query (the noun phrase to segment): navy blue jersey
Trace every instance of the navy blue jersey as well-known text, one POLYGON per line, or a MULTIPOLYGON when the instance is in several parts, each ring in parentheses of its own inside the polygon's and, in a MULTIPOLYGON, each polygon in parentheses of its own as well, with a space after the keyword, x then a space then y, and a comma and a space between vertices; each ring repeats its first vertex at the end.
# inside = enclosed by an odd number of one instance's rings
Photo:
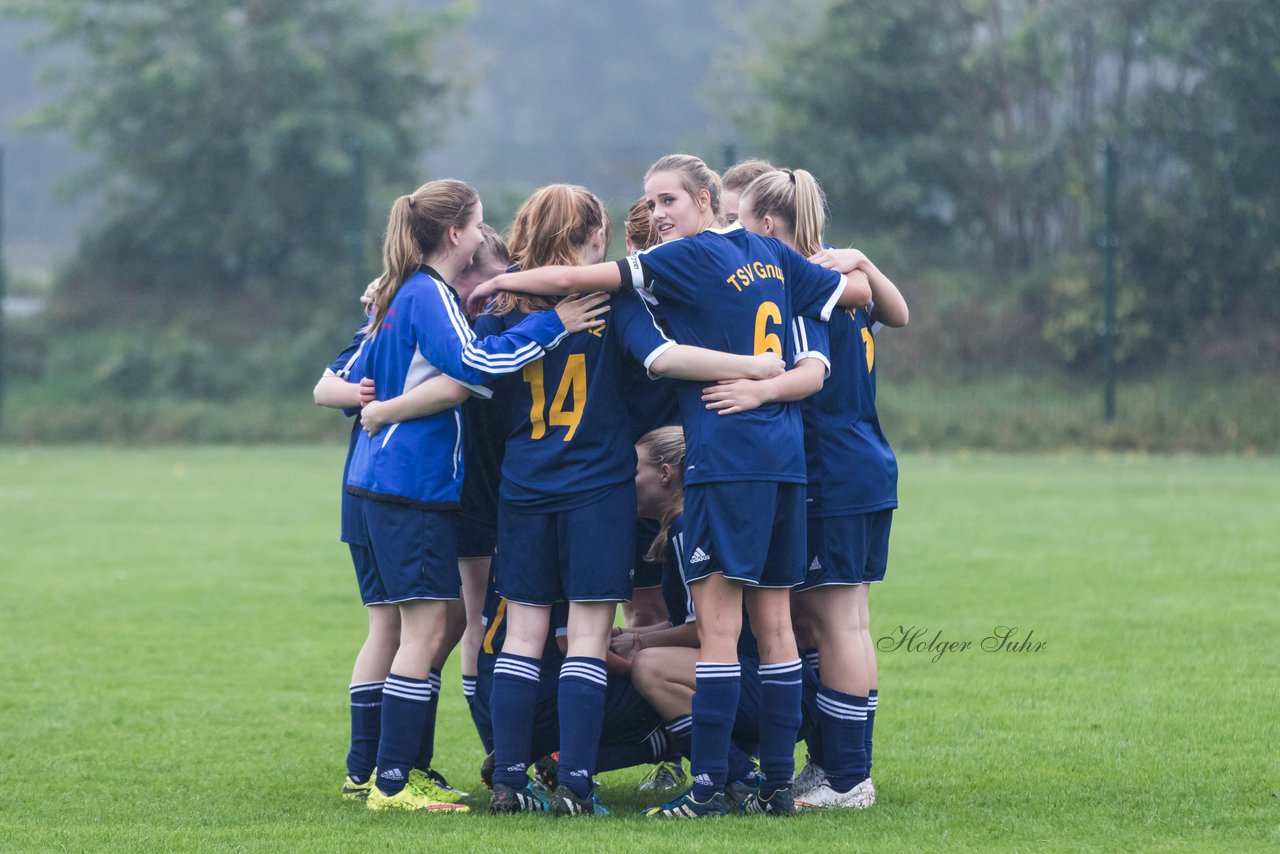
MULTIPOLYGON (((343 471, 340 534, 341 542, 357 545, 368 545, 368 537, 359 506, 359 499, 349 494, 345 487, 358 438, 362 432, 358 408, 344 408, 343 414, 354 417, 343 471)), ((363 351, 366 338, 362 329, 358 329, 349 343, 325 370, 324 376, 336 376, 348 381, 352 369, 363 351)))
MULTIPOLYGON (((585 502, 591 493, 634 479, 636 462, 626 406, 623 366, 627 356, 646 367, 663 351, 675 345, 660 330, 647 305, 633 291, 613 296, 604 327, 575 333, 519 373, 498 379, 494 384, 497 395, 505 403, 509 426, 502 468, 501 498, 509 504, 546 511, 573 508, 585 502)), ((482 315, 476 325, 480 334, 500 334, 525 320, 524 313, 513 311, 504 315, 482 315)))
MULTIPOLYGON (((640 288, 656 303, 659 319, 677 342, 743 355, 772 351, 782 358, 793 352, 791 320, 798 315, 826 320, 843 288, 844 276, 811 263, 776 239, 758 236, 735 225, 658 245, 619 262, 623 284, 640 288)), ((806 478, 801 417, 797 406, 787 403, 766 404, 752 411, 725 417, 706 409, 701 394, 706 383, 680 382, 679 394, 687 451, 685 484, 751 480, 804 483, 806 478)))
POLYGON ((898 470, 895 456, 881 428, 876 409, 876 387, 874 338, 868 309, 838 309, 826 325, 802 319, 803 331, 813 341, 828 335, 833 371, 821 391, 801 402, 809 479, 807 506, 809 515, 826 517, 869 513, 896 507, 898 470))
MULTIPOLYGON (((433 269, 423 266, 399 288, 378 332, 365 347, 363 375, 373 377, 378 400, 391 399, 442 373, 486 397, 491 393, 483 384, 491 375, 515 371, 538 358, 565 335, 564 327, 553 311, 531 315, 523 324, 509 329, 500 337, 478 340, 464 317, 456 294, 433 269)), ((347 481, 349 490, 358 495, 430 509, 455 508, 459 502, 463 473, 460 412, 456 407, 425 417, 390 425, 375 437, 359 436, 347 481)))

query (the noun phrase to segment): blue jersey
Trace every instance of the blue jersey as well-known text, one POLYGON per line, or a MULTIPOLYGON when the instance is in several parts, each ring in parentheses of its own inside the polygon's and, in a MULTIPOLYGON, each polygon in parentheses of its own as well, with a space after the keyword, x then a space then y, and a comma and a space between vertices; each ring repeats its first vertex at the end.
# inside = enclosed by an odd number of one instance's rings
MULTIPOLYGON (((491 375, 515 371, 535 360, 564 337, 565 329, 554 311, 535 314, 500 337, 478 340, 466 321, 456 295, 433 269, 423 266, 399 288, 379 330, 365 347, 363 376, 373 377, 378 400, 391 399, 437 375, 446 375, 485 397, 491 393, 483 384, 491 375)), ((372 438, 363 434, 358 438, 347 481, 349 491, 362 496, 428 509, 453 509, 458 505, 463 475, 460 412, 456 407, 429 416, 391 425, 372 438)))
POLYGON ((829 334, 833 369, 829 380, 819 392, 801 402, 805 431, 805 444, 809 478, 806 508, 810 516, 825 517, 868 513, 897 507, 897 465, 895 456, 881 428, 876 409, 876 387, 874 337, 868 309, 838 309, 826 325, 803 320, 804 332, 814 341, 829 334))
MULTIPOLYGON (((650 248, 619 262, 624 286, 640 288, 653 299, 667 331, 678 342, 747 356, 771 351, 782 357, 793 352, 791 320, 798 315, 826 320, 842 291, 844 276, 811 263, 776 239, 755 235, 736 224, 725 229, 712 229, 650 248)), ((706 409, 701 395, 706 383, 680 382, 679 396, 687 450, 685 484, 748 480, 804 483, 806 479, 801 418, 798 407, 789 403, 766 404, 752 411, 725 417, 706 409)))
MULTIPOLYGON (((575 333, 541 358, 495 383, 496 395, 506 403, 509 427, 502 467, 501 499, 513 505, 549 511, 571 509, 590 502, 595 492, 634 479, 636 463, 632 436, 626 413, 624 361, 628 356, 647 368, 658 355, 674 345, 660 330, 647 305, 633 292, 615 295, 604 327, 575 333)), ((523 312, 515 311, 502 315, 482 315, 476 323, 480 334, 497 334, 525 321, 523 312)))
MULTIPOLYGON (((348 451, 344 462, 340 538, 341 542, 358 545, 368 545, 368 536, 359 507, 359 499, 347 492, 345 487, 358 438, 362 432, 358 408, 347 408, 342 411, 348 416, 355 416, 350 435, 348 451)), ((344 380, 348 380, 352 370, 363 350, 366 339, 362 329, 356 331, 352 340, 325 370, 324 376, 337 376, 344 380)))

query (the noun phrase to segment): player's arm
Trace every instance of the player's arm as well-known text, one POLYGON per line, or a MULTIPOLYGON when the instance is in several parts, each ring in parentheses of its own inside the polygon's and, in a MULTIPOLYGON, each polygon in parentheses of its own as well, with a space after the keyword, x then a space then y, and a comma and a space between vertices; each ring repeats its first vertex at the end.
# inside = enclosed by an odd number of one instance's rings
POLYGON ((595 291, 617 291, 622 283, 621 270, 616 262, 604 262, 596 264, 583 266, 552 265, 524 271, 505 273, 478 285, 469 297, 469 305, 476 307, 483 306, 498 290, 546 296, 564 296, 595 291))
POLYGON ((799 401, 821 391, 827 372, 827 365, 818 358, 806 358, 798 363, 795 367, 773 378, 762 380, 741 379, 722 382, 704 389, 702 397, 707 409, 715 411, 720 415, 729 415, 749 411, 765 404, 799 401))
POLYGON ((749 356, 732 354, 689 345, 675 344, 664 349, 655 357, 646 363, 647 370, 654 375, 683 380, 708 381, 737 379, 764 380, 782 374, 785 366, 781 358, 770 352, 749 356))
MULTIPOLYGON (((860 250, 851 249, 825 249, 808 259, 822 266, 842 272, 848 277, 857 274, 865 275, 870 295, 868 299, 852 304, 862 306, 874 303, 873 320, 890 327, 905 327, 910 319, 907 303, 896 285, 860 250)), ((843 306, 849 305, 842 296, 838 303, 843 306)))
POLYGON ((351 382, 335 374, 327 372, 317 383, 313 390, 313 398, 316 405, 330 408, 343 409, 359 408, 361 404, 360 393, 360 384, 351 382))
POLYGON ((614 638, 611 647, 628 659, 642 649, 656 647, 699 647, 696 622, 691 620, 676 627, 666 623, 624 631, 614 638))
POLYGON ((471 395, 471 389, 445 376, 440 375, 431 378, 398 396, 382 401, 375 400, 366 404, 361 412, 362 427, 370 436, 374 436, 386 425, 422 418, 455 407, 471 395))
POLYGON ((724 415, 748 411, 768 403, 788 402, 801 400, 820 391, 830 371, 830 349, 828 328, 826 323, 807 318, 793 318, 793 368, 778 376, 761 381, 742 380, 726 382, 704 389, 703 398, 707 408, 724 415))

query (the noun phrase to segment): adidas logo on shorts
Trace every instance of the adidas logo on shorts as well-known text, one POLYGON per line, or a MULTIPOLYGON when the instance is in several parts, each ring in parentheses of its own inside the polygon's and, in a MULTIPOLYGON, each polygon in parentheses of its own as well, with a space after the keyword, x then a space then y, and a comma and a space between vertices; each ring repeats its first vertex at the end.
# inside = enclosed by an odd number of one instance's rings
POLYGON ((708 555, 700 548, 696 548, 689 560, 689 564, 704 562, 710 559, 708 555))
POLYGON ((812 562, 808 568, 808 572, 812 573, 821 570, 822 566, 817 556, 815 556, 812 562))

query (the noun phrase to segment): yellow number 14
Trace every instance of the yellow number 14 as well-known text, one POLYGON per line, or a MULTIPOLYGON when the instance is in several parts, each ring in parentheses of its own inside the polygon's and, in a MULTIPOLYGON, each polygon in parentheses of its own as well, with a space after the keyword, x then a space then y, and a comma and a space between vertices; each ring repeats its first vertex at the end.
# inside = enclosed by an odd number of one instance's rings
POLYGON ((545 437, 547 423, 554 427, 568 427, 562 441, 570 441, 575 434, 585 409, 587 390, 585 354, 570 354, 545 420, 543 413, 546 403, 543 359, 525 365, 522 374, 523 380, 531 386, 531 408, 530 412, 531 438, 536 440, 545 437), (573 409, 566 409, 565 404, 571 393, 573 409))

